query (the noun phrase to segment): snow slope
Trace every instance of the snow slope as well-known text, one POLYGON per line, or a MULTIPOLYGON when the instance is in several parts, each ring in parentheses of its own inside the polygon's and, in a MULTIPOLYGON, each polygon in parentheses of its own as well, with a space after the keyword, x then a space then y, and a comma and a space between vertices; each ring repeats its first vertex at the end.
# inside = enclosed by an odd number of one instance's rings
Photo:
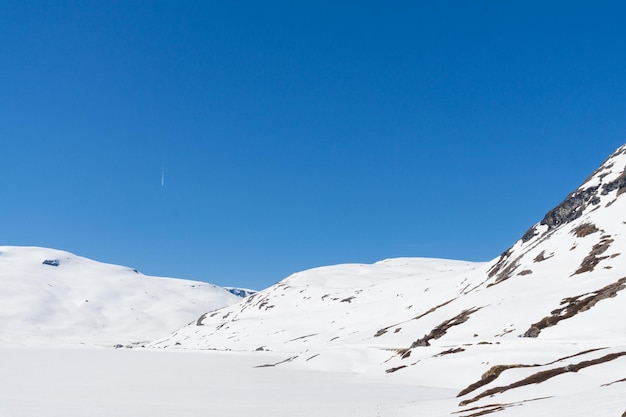
POLYGON ((226 291, 208 286, 224 304, 214 305, 203 295, 189 307, 189 293, 200 292, 195 282, 146 278, 130 269, 96 263, 61 252, 35 248, 0 248, 0 277, 3 290, 0 308, 1 340, 29 345, 102 341, 110 345, 122 337, 132 342, 162 335, 163 321, 198 310, 190 324, 146 345, 154 349, 15 349, 0 345, 0 358, 4 378, 0 378, 0 414, 8 417, 102 415, 143 417, 175 414, 182 417, 205 415, 298 417, 481 416, 626 416, 626 331, 625 318, 626 258, 626 145, 620 148, 578 188, 495 260, 485 263, 416 258, 389 259, 371 265, 359 264, 336 265, 299 272, 265 290, 242 299, 224 295, 226 291), (41 263, 58 259, 58 267, 41 263), (185 295, 177 304, 175 294, 185 295))
POLYGON ((108 346, 148 341, 167 333, 189 322, 208 308, 221 308, 240 299, 225 290, 210 284, 177 279, 146 276, 130 268, 97 262, 58 250, 34 247, 15 247, 1 246, 0 251, 0 345, 17 345, 40 346, 74 344, 102 344, 108 346))
POLYGON ((278 360, 272 353, 243 354, 228 352, 179 352, 138 349, 0 349, 0 360, 3 378, 0 378, 0 415, 4 417, 197 417, 202 416, 235 417, 376 417, 397 415, 398 406, 416 401, 426 404, 450 396, 450 390, 417 386, 412 384, 340 372, 295 371, 283 368, 259 368, 263 363, 278 360))
MULTIPOLYGON (((254 351, 269 350, 283 355, 275 365, 292 368, 377 374, 386 373, 427 386, 454 388, 459 397, 438 408, 438 415, 457 413, 466 416, 495 412, 517 415, 515 410, 554 410, 550 405, 588 411, 600 407, 610 416, 626 411, 624 391, 626 372, 626 303, 626 252, 626 145, 618 149, 596 172, 498 258, 486 264, 430 259, 391 259, 371 265, 337 265, 297 273, 269 288, 228 307, 206 313, 194 322, 150 346, 160 348, 254 351)), ((407 406, 407 415, 421 410, 407 406)))

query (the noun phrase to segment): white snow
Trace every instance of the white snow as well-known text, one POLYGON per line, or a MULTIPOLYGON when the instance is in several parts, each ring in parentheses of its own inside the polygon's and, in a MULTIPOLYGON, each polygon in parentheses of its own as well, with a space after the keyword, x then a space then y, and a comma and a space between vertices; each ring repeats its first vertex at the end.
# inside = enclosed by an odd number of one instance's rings
POLYGON ((168 333, 192 321, 205 311, 234 303, 240 299, 223 289, 210 284, 179 279, 146 276, 130 268, 97 262, 62 251, 35 247, 16 247, 0 246, 0 345, 19 345, 38 346, 88 344, 114 345, 149 341, 168 333), (44 264, 45 260, 58 261, 58 267, 44 264))
POLYGON ((297 371, 279 368, 254 368, 259 365, 280 360, 277 356, 268 353, 244 354, 217 352, 159 352, 143 350, 77 349, 0 349, 3 376, 0 382, 0 415, 7 417, 111 417, 137 417, 141 416, 168 417, 227 416, 231 417, 268 416, 312 416, 343 417, 347 416, 374 417, 398 408, 398 404, 409 404, 413 401, 430 401, 452 395, 452 391, 446 389, 419 387, 382 378, 365 378, 351 373, 333 372, 297 371))
POLYGON ((626 176, 626 145, 618 150, 577 192, 598 190, 579 215, 554 226, 537 223, 532 233, 489 263, 420 258, 387 259, 373 264, 343 264, 299 272, 262 291, 242 299, 209 284, 144 276, 128 268, 98 263, 63 252, 39 248, 0 247, 0 364, 0 417, 134 416, 261 416, 282 417, 479 416, 613 416, 626 415, 626 302, 626 200, 623 189, 604 189, 626 176), (148 340, 147 348, 122 349, 96 348, 148 340), (45 260, 59 260, 59 266, 43 265, 45 260))

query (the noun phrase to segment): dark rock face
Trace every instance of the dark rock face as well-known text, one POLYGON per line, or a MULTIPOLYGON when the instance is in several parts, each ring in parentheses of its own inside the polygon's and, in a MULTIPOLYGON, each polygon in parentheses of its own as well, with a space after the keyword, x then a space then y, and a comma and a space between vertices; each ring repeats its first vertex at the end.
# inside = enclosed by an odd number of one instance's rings
POLYGON ((56 267, 60 265, 60 261, 57 259, 47 259, 43 261, 42 264, 56 267))
POLYGON ((625 192, 626 192, 626 170, 618 178, 613 181, 602 186, 602 195, 605 195, 612 191, 617 190, 617 194, 618 196, 625 192))
POLYGON ((535 226, 533 226, 523 235, 521 239, 525 243, 532 239, 533 237, 537 235, 537 231, 535 226))
POLYGON ((542 225, 547 225, 550 230, 577 219, 583 214, 584 209, 590 205, 599 205, 600 199, 597 195, 599 186, 595 186, 583 190, 579 190, 570 195, 561 203, 556 207, 548 212, 544 218, 540 223, 542 225))

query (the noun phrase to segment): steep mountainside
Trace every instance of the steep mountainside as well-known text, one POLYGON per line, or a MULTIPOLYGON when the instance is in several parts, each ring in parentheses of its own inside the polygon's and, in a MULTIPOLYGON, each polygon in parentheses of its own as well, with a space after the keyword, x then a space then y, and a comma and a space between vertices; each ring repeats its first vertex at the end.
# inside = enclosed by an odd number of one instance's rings
POLYGON ((394 377, 458 389, 459 399, 450 404, 450 412, 471 416, 506 410, 511 415, 523 403, 525 412, 548 402, 587 400, 580 407, 589 406, 607 394, 621 414, 626 406, 615 399, 613 390, 623 389, 626 376, 626 302, 626 196, 626 145, 618 149, 598 170, 503 254, 487 264, 428 259, 393 259, 370 265, 339 265, 300 272, 232 306, 206 313, 191 324, 151 346, 162 348, 236 350, 270 350, 284 353, 284 366, 293 366, 375 373, 386 371, 394 377))
POLYGON ((16 345, 41 346, 71 344, 101 344, 109 346, 148 341, 167 333, 187 323, 208 308, 219 308, 233 303, 240 299, 223 289, 210 284, 170 278, 160 278, 146 276, 130 268, 97 262, 58 250, 32 247, 5 247, 0 247, 0 345, 16 345))

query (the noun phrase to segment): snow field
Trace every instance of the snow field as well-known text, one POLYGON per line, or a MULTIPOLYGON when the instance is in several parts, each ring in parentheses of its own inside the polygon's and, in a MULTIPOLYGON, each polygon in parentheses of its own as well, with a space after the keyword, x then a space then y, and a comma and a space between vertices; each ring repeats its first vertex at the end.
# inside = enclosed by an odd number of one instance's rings
POLYGON ((0 415, 7 417, 172 417, 195 417, 209 415, 235 417, 248 417, 252 415, 263 417, 343 417, 348 416, 371 417, 394 414, 400 405, 415 401, 426 402, 450 396, 453 392, 448 389, 420 387, 404 383, 396 383, 385 377, 373 378, 346 372, 321 372, 257 366, 278 361, 283 358, 265 352, 250 354, 215 352, 170 352, 129 349, 17 349, 5 348, 0 350, 3 374, 0 384, 0 415))

